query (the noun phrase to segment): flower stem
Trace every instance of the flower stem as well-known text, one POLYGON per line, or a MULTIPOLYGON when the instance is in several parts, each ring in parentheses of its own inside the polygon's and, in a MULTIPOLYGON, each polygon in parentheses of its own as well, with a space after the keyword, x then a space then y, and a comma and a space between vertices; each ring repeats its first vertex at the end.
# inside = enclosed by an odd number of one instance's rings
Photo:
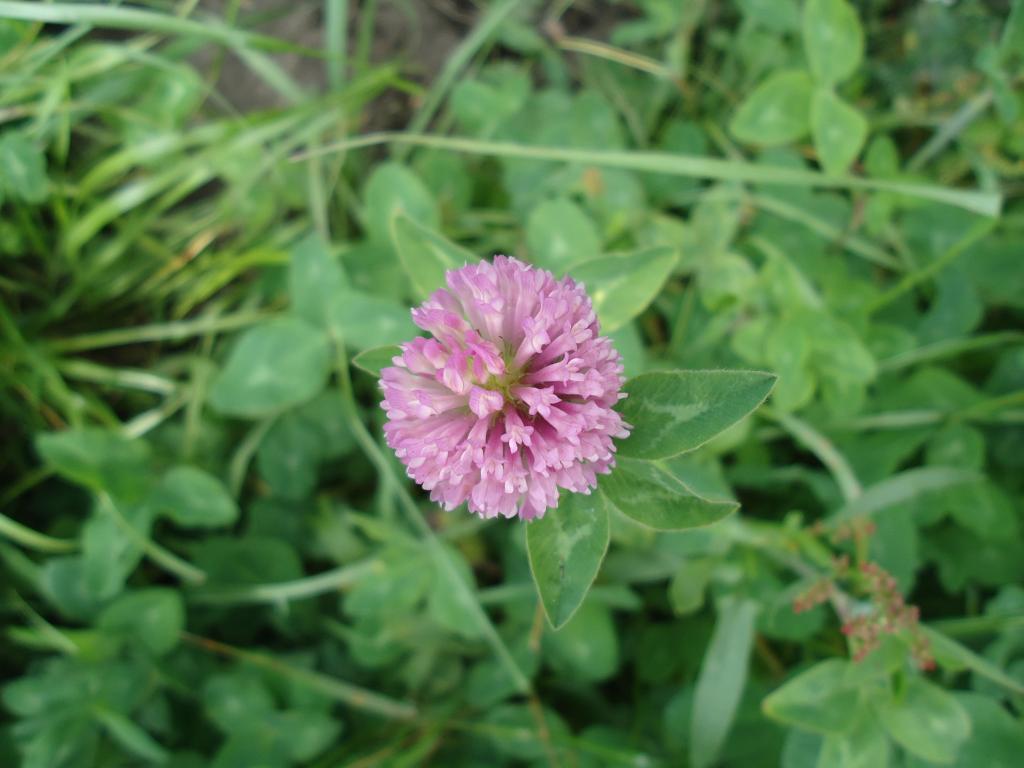
POLYGON ((348 360, 343 343, 336 338, 338 353, 336 365, 343 406, 353 434, 369 460, 375 465, 381 478, 392 490, 413 526, 420 533, 437 568, 445 577, 461 602, 472 612, 481 631, 519 693, 528 694, 532 693, 532 685, 518 666, 475 594, 463 580, 450 554, 444 547, 412 498, 396 476, 392 466, 360 418, 348 367, 348 360))
POLYGON ((196 585, 202 584, 206 579, 206 573, 197 567, 189 563, 150 539, 138 530, 121 512, 107 493, 100 493, 99 498, 102 505, 111 516, 117 524, 148 557, 168 572, 174 574, 187 584, 196 585))

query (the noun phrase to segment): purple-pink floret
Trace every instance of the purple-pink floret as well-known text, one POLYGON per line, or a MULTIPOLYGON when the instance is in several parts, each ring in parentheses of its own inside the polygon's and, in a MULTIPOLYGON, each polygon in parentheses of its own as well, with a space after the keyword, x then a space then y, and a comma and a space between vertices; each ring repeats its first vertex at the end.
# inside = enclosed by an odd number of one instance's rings
POLYGON ((497 256, 493 260, 447 272, 446 285, 411 313, 415 324, 432 335, 402 344, 402 354, 380 373, 388 422, 384 428, 387 442, 407 468, 408 474, 449 511, 466 502, 470 511, 488 518, 498 516, 535 519, 558 505, 559 489, 588 494, 596 485, 598 474, 607 474, 614 465, 614 438, 625 438, 630 430, 613 407, 622 397, 623 362, 609 338, 600 336, 597 318, 583 286, 509 257, 497 256))

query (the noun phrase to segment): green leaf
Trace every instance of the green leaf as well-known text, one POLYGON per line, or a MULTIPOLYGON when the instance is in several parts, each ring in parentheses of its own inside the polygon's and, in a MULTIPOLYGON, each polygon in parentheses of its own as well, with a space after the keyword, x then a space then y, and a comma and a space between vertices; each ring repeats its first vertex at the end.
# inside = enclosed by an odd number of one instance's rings
POLYGON ((8 130, 0 135, 0 193, 6 192, 9 197, 22 200, 28 203, 40 203, 46 199, 49 189, 49 185, 46 174, 46 160, 41 150, 30 140, 20 132, 8 130))
POLYGON ((382 369, 393 365, 393 358, 400 355, 402 351, 398 345, 386 345, 364 350, 353 357, 351 363, 357 368, 375 377, 379 378, 382 369))
POLYGON ((612 677, 618 669, 620 661, 618 640, 610 608, 595 601, 584 602, 568 622, 557 631, 546 629, 543 642, 544 656, 548 663, 560 674, 577 681, 598 682, 612 677))
POLYGON ((298 318, 283 317, 274 319, 250 329, 243 334, 229 356, 224 368, 215 379, 211 387, 209 399, 211 406, 224 415, 248 418, 261 418, 309 400, 323 388, 327 381, 330 363, 328 340, 322 331, 298 318))
POLYGON ((296 580, 303 575, 302 564, 294 549, 287 544, 275 538, 258 537, 251 534, 243 538, 224 536, 206 536, 193 546, 195 564, 206 572, 209 586, 257 584, 296 580))
POLYGON ((587 495, 576 493, 563 493, 558 507, 547 512, 542 519, 531 521, 526 528, 526 541, 532 575, 548 620, 555 629, 562 627, 572 616, 583 601, 597 575, 609 543, 609 517, 606 498, 599 491, 587 495))
POLYGON ((800 19, 800 13, 796 0, 738 0, 738 4, 745 17, 755 21, 770 29, 782 32, 795 30, 799 27, 800 19))
POLYGON ((270 487, 275 495, 283 499, 298 500, 305 498, 315 487, 322 462, 345 454, 355 445, 339 394, 328 388, 312 400, 286 413, 275 421, 263 438, 256 453, 256 465, 261 476, 270 487))
POLYGON ((844 0, 806 0, 803 15, 803 41, 811 71, 821 86, 831 86, 847 78, 856 70, 862 59, 864 51, 864 35, 855 7, 844 0))
POLYGON ((529 215, 526 227, 526 238, 529 261, 552 272, 559 277, 575 265, 596 257, 601 252, 601 239, 595 225, 579 206, 564 197, 540 202, 529 215))
POLYGON ((280 740, 286 744, 291 758, 294 762, 307 763, 337 739, 342 730, 342 724, 327 713, 315 711, 291 710, 276 713, 263 727, 269 724, 276 732, 280 740))
POLYGON ((127 640, 136 641, 156 656, 164 655, 177 645, 185 625, 185 611, 181 596, 178 592, 163 588, 148 588, 125 593, 103 610, 96 625, 100 629, 124 636, 127 640))
POLYGON ((968 713, 972 722, 971 735, 961 747, 957 755, 957 764, 965 767, 976 766, 987 768, 1015 768, 1020 762, 1024 749, 1024 732, 1019 721, 994 699, 974 693, 956 693, 956 699, 968 713))
POLYGON ((892 751, 890 743, 885 731, 873 715, 864 714, 847 734, 832 734, 825 737, 817 763, 817 768, 884 768, 888 766, 892 751))
POLYGON ((440 227, 440 212, 435 198, 415 173, 399 163, 384 163, 375 168, 364 189, 365 225, 370 239, 378 243, 386 244, 391 242, 391 221, 400 212, 434 230, 440 227))
POLYGON ((1002 686, 1019 695, 1024 696, 1024 684, 1011 676, 988 659, 976 653, 955 640, 936 630, 929 627, 922 627, 938 664, 952 671, 960 671, 968 668, 976 674, 1002 686))
POLYGON ((419 223, 400 211, 391 222, 391 238, 402 265, 412 284, 422 299, 445 285, 445 272, 479 261, 476 255, 448 240, 436 231, 419 223))
POLYGON ((102 707, 97 709, 94 714, 97 720, 111 737, 115 741, 126 751, 133 755, 151 763, 165 763, 169 757, 165 749, 150 736, 147 732, 120 713, 102 707))
POLYGON ((686 559, 673 576, 669 586, 668 597, 673 610, 678 615, 686 615, 694 613, 700 609, 704 603, 706 590, 711 577, 713 562, 709 559, 686 559))
MULTIPOLYGON (((85 587, 97 599, 110 599, 122 590, 127 579, 137 566, 142 556, 142 545, 138 539, 129 535, 121 523, 105 510, 100 509, 93 514, 83 527, 81 536, 85 587)), ((130 526, 142 536, 146 535, 150 523, 148 509, 143 506, 122 506, 121 511, 130 526)))
POLYGON ((762 703, 762 709, 767 716, 784 723, 823 734, 844 734, 852 728, 861 703, 857 687, 850 680, 848 661, 837 659, 830 659, 819 663, 802 672, 766 697, 762 703))
POLYGON ((178 525, 197 528, 209 528, 230 525, 237 519, 239 512, 237 505, 222 482, 211 474, 192 466, 181 465, 168 470, 149 499, 152 505, 178 525))
POLYGON ((728 599, 721 603, 711 640, 702 662, 696 685, 690 733, 690 759, 694 768, 705 768, 714 764, 732 725, 746 682, 750 652, 753 645, 755 620, 759 607, 756 602, 746 599, 728 599))
POLYGON ((681 530, 712 524, 731 514, 738 508, 738 504, 728 501, 709 500, 696 495, 664 466, 659 463, 622 458, 611 474, 601 479, 599 486, 614 506, 627 517, 654 529, 670 531, 681 530))
POLYGON ((763 146, 773 146, 787 144, 802 138, 808 133, 810 126, 810 114, 813 86, 810 76, 805 71, 787 71, 774 74, 762 83, 740 104, 729 125, 731 133, 742 141, 763 146))
POLYGON ((150 479, 148 469, 150 454, 149 446, 141 440, 132 440, 112 431, 95 428, 77 428, 37 435, 35 445, 39 456, 59 474, 70 480, 96 491, 106 491, 117 497, 130 498, 140 495, 150 479))
POLYGON ((920 677, 913 677, 906 681, 905 689, 881 704, 879 710, 879 718, 890 736, 907 751, 933 763, 954 764, 960 747, 971 734, 971 721, 966 711, 956 698, 938 686, 920 677))
POLYGON ((628 396, 620 405, 623 418, 634 427, 630 436, 619 444, 619 455, 633 458, 652 459, 667 458, 696 449, 748 415, 762 403, 771 391, 777 378, 773 374, 754 371, 695 371, 654 372, 641 375, 627 382, 624 389, 628 396))
POLYGON ((656 297, 678 261, 678 255, 675 249, 668 247, 653 247, 625 255, 603 257, 584 262, 571 269, 571 276, 577 281, 583 283, 593 303, 603 333, 614 332, 642 312, 656 297))
POLYGON ((276 421, 262 440, 256 454, 256 465, 261 477, 270 487, 276 497, 291 500, 300 500, 311 494, 317 483, 319 466, 322 459, 322 438, 315 426, 298 417, 291 411, 276 421))
POLYGON ((207 717, 226 734, 247 728, 249 724, 263 722, 274 710, 274 700, 266 686, 255 672, 242 669, 208 676, 202 687, 202 701, 207 717))
POLYGON ((330 312, 334 296, 345 288, 345 278, 340 266, 332 254, 329 246, 317 233, 311 233, 297 243, 291 250, 288 274, 289 282, 289 295, 292 313, 316 327, 325 329, 329 326, 330 312))
POLYGON ((856 158, 864 144, 868 131, 868 122, 861 112, 843 101, 831 89, 821 88, 814 93, 811 111, 811 128, 815 146, 819 159, 826 172, 835 175, 843 175, 856 158))
POLYGON ((405 342, 420 333, 412 322, 409 309, 393 301, 349 288, 334 296, 331 311, 331 327, 351 349, 366 349, 405 342))
POLYGON ((83 621, 91 619, 103 604, 101 597, 96 595, 86 582, 84 560, 81 555, 48 558, 41 568, 39 585, 43 596, 59 610, 61 614, 69 618, 83 621))

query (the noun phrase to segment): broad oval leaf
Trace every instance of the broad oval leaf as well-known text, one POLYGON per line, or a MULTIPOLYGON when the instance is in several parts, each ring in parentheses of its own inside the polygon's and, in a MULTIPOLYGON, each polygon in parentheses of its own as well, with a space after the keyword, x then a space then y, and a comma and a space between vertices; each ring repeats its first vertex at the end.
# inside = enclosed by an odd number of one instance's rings
POLYGON ((479 260, 473 253, 450 241, 434 230, 418 222, 399 211, 391 221, 391 238, 405 272, 420 296, 425 298, 445 285, 445 272, 479 260))
POLYGON ((584 285, 596 311, 602 332, 609 333, 617 330, 643 311, 658 294, 677 262, 678 255, 675 249, 668 247, 654 247, 626 255, 602 257, 584 262, 571 270, 571 276, 584 285))
POLYGON ((578 493, 564 494, 557 508, 548 511, 543 518, 530 522, 526 528, 527 548, 531 570, 541 601, 550 624, 557 630, 569 620, 583 601, 598 572, 609 543, 609 517, 606 498, 599 491, 586 495, 578 493))
POLYGON ((353 357, 351 361, 355 367, 375 377, 379 377, 382 369, 393 365, 393 358, 400 355, 402 351, 398 345, 386 345, 364 350, 353 357))
POLYGON ((114 741, 118 743, 123 749, 149 763, 162 764, 168 761, 169 755, 165 749, 145 730, 123 714, 103 706, 96 706, 92 714, 114 741))
POLYGON ((332 254, 328 243, 316 233, 311 233, 296 244, 291 250, 288 274, 291 309, 295 315, 318 327, 324 328, 328 326, 333 296, 345 288, 345 278, 340 265, 332 254))
POLYGON ((163 588, 149 588, 126 593, 120 596, 100 613, 97 625, 100 629, 117 634, 140 644, 156 656, 164 655, 178 644, 185 622, 185 611, 181 596, 177 591, 163 588))
POLYGON ((436 199, 420 178, 413 171, 398 163, 384 163, 374 170, 364 189, 365 225, 371 240, 381 244, 389 244, 391 237, 391 221, 396 214, 401 212, 433 229, 440 225, 440 212, 436 199))
POLYGON ((829 89, 819 89, 814 95, 811 112, 811 127, 815 146, 820 162, 828 174, 838 175, 845 173, 864 145, 868 131, 868 122, 859 111, 845 102, 829 89))
POLYGON ((908 680, 902 694, 891 698, 881 705, 880 718, 889 735, 908 752, 934 763, 953 764, 961 745, 966 741, 971 732, 971 723, 969 715, 957 699, 943 689, 921 677, 913 677, 908 680))
POLYGON ((694 371, 653 372, 641 375, 627 382, 624 389, 628 396, 620 406, 623 417, 633 428, 631 435, 619 445, 619 453, 627 457, 653 460, 667 458, 695 449, 745 417, 765 401, 776 381, 775 374, 755 371, 694 371))
POLYGON ((816 763, 821 768, 886 768, 889 764, 892 746, 883 728, 875 716, 869 713, 863 713, 849 733, 827 735, 822 743, 820 755, 816 763))
POLYGON ((850 680, 850 663, 840 659, 830 659, 819 663, 801 673, 770 694, 762 701, 762 708, 766 715, 778 721, 823 734, 844 734, 852 728, 860 705, 860 696, 857 688, 850 680))
POLYGON ((140 495, 150 480, 148 469, 150 454, 149 445, 142 440, 130 439, 110 430, 87 427, 40 434, 36 437, 35 446, 40 457, 59 474, 70 480, 96 491, 106 491, 117 497, 129 500, 140 495))
POLYGON ((807 0, 804 6, 803 19, 803 41, 811 71, 820 84, 830 86, 850 76, 860 64, 864 50, 864 35, 855 7, 844 0, 807 0))
POLYGON ((741 141, 764 146, 772 146, 790 143, 805 136, 810 128, 810 110, 813 87, 811 79, 805 71, 789 71, 775 74, 760 84, 741 104, 730 122, 730 131, 741 141))
POLYGON ((350 349, 368 349, 407 341, 420 333, 412 321, 409 309, 389 299, 351 289, 347 289, 333 297, 330 315, 331 332, 338 334, 350 349))
POLYGON ((164 514, 178 525, 197 528, 209 528, 230 525, 238 518, 239 509, 225 486, 217 477, 195 467, 182 465, 170 469, 161 480, 150 499, 157 512, 164 514))
POLYGON ((282 317, 257 326, 245 332, 231 353, 224 368, 213 382, 209 400, 214 409, 225 415, 252 418, 263 417, 311 399, 326 383, 329 371, 329 345, 325 334, 307 322, 294 318, 282 317))
POLYGON ((594 600, 583 604, 570 620, 558 631, 549 630, 545 633, 543 643, 544 656, 549 665, 558 672, 578 681, 599 682, 612 677, 618 669, 621 661, 618 635, 610 608, 594 600))
POLYGON ((601 240, 596 226, 580 207, 568 199, 559 198, 539 203, 530 213, 526 227, 526 238, 529 257, 531 262, 560 276, 573 266, 598 256, 601 249, 601 240))
POLYGON ((975 693, 956 693, 956 698, 969 714, 972 724, 971 736, 961 747, 957 756, 960 766, 983 766, 987 768, 1012 768, 1018 765, 1024 750, 1024 732, 1019 721, 993 698, 975 693))
POLYGON ((706 499, 695 494, 665 467, 658 463, 622 458, 611 474, 601 479, 600 487, 614 506, 626 516, 651 528, 668 531, 681 530, 712 524, 733 513, 739 507, 735 502, 706 499))
POLYGON ((722 602, 710 642, 702 662, 697 681, 691 722, 690 741, 691 764, 697 768, 705 768, 714 764, 733 722, 746 682, 749 658, 754 638, 755 619, 760 605, 749 599, 732 599, 722 602))

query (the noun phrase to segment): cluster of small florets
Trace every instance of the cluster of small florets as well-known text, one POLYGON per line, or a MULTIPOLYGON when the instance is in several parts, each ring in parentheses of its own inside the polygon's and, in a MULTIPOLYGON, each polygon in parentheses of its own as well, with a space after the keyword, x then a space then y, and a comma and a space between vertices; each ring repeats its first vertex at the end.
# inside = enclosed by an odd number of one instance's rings
POLYGON ((833 573, 828 576, 823 576, 795 598, 792 606, 795 613, 803 613, 830 600, 836 593, 835 580, 842 578, 849 572, 849 558, 846 554, 833 559, 833 573))
POLYGON ((802 613, 808 611, 830 599, 834 592, 835 586, 831 578, 827 577, 823 577, 815 582, 807 589, 796 597, 793 601, 792 607, 795 613, 802 613))
POLYGON ((402 344, 402 354, 380 373, 386 413, 385 437, 411 477, 449 510, 467 502, 469 510, 484 517, 538 518, 558 504, 560 491, 589 493, 600 476, 614 467, 615 439, 627 437, 630 429, 613 406, 622 398, 623 364, 610 339, 600 335, 596 313, 582 285, 513 259, 497 255, 493 260, 447 272, 446 285, 411 313, 415 324, 431 335, 402 344))
POLYGON ((865 591, 872 604, 871 612, 848 619, 842 626, 842 632, 850 639, 854 661, 861 661, 879 647, 883 635, 903 634, 910 642, 912 656, 919 667, 925 670, 933 669, 935 664, 927 638, 920 627, 919 610, 916 606, 906 604, 895 579, 889 572, 874 563, 866 562, 859 567, 865 591))
MULTIPOLYGON (((842 543, 849 540, 858 540, 871 537, 876 533, 877 527, 873 520, 863 520, 852 522, 839 524, 832 532, 830 538, 831 543, 835 545, 842 543)), ((819 522, 817 529, 820 533, 825 533, 825 525, 819 522)))

